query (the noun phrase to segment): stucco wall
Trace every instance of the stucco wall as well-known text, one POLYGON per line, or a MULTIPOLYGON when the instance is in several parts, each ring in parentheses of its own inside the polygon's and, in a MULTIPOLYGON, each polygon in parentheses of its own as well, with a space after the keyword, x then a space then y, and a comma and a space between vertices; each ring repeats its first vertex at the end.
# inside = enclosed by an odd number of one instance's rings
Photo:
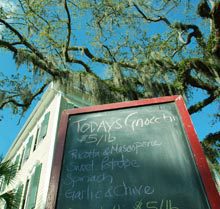
MULTIPOLYGON (((38 192, 36 202, 36 208, 40 209, 45 207, 47 192, 48 188, 51 169, 53 153, 55 140, 56 136, 58 121, 60 107, 61 95, 57 94, 46 109, 43 105, 41 108, 45 108, 40 118, 35 121, 35 125, 33 127, 30 131, 28 135, 21 135, 18 140, 22 141, 22 144, 17 151, 17 153, 14 157, 14 162, 18 154, 22 155, 23 150, 26 146, 28 138, 33 135, 33 140, 29 157, 21 166, 21 168, 18 172, 13 184, 7 189, 9 190, 22 184, 25 186, 27 179, 30 179, 34 171, 36 165, 42 163, 41 175, 38 188, 38 192), (37 144, 36 148, 33 152, 34 142, 37 134, 37 130, 43 122, 44 116, 48 111, 50 114, 46 136, 37 144)), ((35 119, 33 116, 33 120, 35 119)))

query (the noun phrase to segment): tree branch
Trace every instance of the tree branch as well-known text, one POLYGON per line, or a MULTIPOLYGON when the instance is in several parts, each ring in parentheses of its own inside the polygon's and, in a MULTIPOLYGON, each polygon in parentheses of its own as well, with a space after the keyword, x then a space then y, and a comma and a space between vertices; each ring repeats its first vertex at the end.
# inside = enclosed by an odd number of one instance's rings
POLYGON ((220 131, 217 132, 209 134, 205 137, 204 142, 210 144, 208 145, 213 145, 214 144, 219 140, 220 140, 220 131))
POLYGON ((15 59, 18 57, 20 52, 22 55, 27 61, 32 63, 33 65, 38 67, 46 72, 55 78, 55 77, 59 77, 65 72, 60 71, 55 67, 54 66, 51 62, 48 62, 48 63, 43 60, 39 59, 35 54, 27 50, 23 49, 19 49, 14 55, 15 59))
POLYGON ((189 113, 192 114, 193 114, 199 111, 203 108, 210 104, 215 100, 217 99, 219 95, 217 96, 213 94, 210 94, 210 96, 202 101, 197 103, 198 104, 193 105, 188 108, 189 113))
POLYGON ((205 49, 206 45, 206 43, 204 41, 203 36, 198 26, 191 24, 176 23, 172 26, 175 28, 181 31, 183 31, 194 30, 188 34, 186 41, 183 41, 182 34, 183 33, 179 33, 179 38, 181 42, 184 42, 184 45, 189 45, 187 44, 191 43, 191 39, 194 37, 196 38, 197 42, 201 47, 205 49))
POLYGON ((171 27, 171 23, 170 22, 167 18, 160 16, 156 19, 154 19, 147 17, 144 13, 139 7, 136 3, 133 2, 133 4, 136 9, 142 16, 146 21, 153 22, 158 22, 163 21, 165 23, 170 27, 171 27))
MULTIPOLYGON (((107 60, 106 59, 97 57, 92 54, 87 47, 73 46, 74 47, 69 47, 68 51, 81 51, 90 59, 95 62, 97 62, 105 64, 111 65, 115 63, 115 61, 107 60)), ((135 69, 139 66, 137 64, 133 64, 124 62, 117 62, 118 65, 122 67, 134 69, 135 69)))
POLYGON ((68 58, 67 62, 79 64, 83 66, 85 68, 86 72, 93 74, 94 74, 91 70, 90 68, 86 63, 81 60, 76 59, 69 57, 68 58))
MULTIPOLYGON (((34 10, 33 10, 29 4, 29 0, 28 2, 25 1, 25 2, 21 0, 18 0, 20 4, 22 10, 25 15, 27 15, 27 13, 24 6, 24 2, 25 4, 26 2, 28 7, 30 11, 34 14, 38 16, 38 18, 42 19, 41 18, 40 14, 39 17, 34 10)), ((30 21, 28 17, 27 20, 24 20, 32 25, 31 26, 37 30, 38 30, 38 29, 35 24, 32 24, 34 23, 30 21)))
POLYGON ((44 60, 45 59, 43 55, 41 55, 43 54, 39 52, 37 48, 28 42, 27 42, 26 38, 13 27, 8 23, 2 19, 0 19, 0 22, 6 26, 6 28, 7 28, 17 36, 24 45, 28 48, 40 58, 44 60))
POLYGON ((69 62, 79 64, 83 66, 88 73, 94 74, 91 70, 89 66, 84 62, 81 60, 75 59, 69 56, 69 48, 71 37, 71 31, 72 33, 71 24, 71 17, 67 2, 67 0, 64 0, 64 8, 66 12, 67 16, 67 34, 66 41, 64 49, 64 56, 66 61, 69 62))
POLYGON ((217 90, 217 87, 213 87, 213 86, 208 84, 208 83, 203 82, 200 80, 196 79, 190 75, 188 75, 186 79, 187 83, 194 87, 206 90, 206 91, 211 92, 217 90))
POLYGON ((108 46, 104 45, 102 46, 105 48, 106 48, 109 54, 112 58, 114 62, 117 62, 115 58, 112 54, 108 46))
MULTIPOLYGON (((185 40, 182 46, 173 53, 173 56, 185 46, 191 43, 192 36, 193 37, 195 37, 199 45, 204 48, 206 47, 206 43, 203 41, 203 37, 201 31, 200 31, 198 26, 190 24, 185 24, 179 23, 171 24, 171 22, 165 17, 160 16, 156 19, 151 18, 147 17, 144 13, 139 7, 136 3, 133 2, 133 4, 136 9, 142 16, 146 21, 153 22, 158 22, 163 21, 168 26, 171 28, 175 28, 182 31, 187 31, 191 29, 194 31, 190 33, 189 33, 187 37, 187 38, 186 42, 185 40)), ((181 36, 179 37, 183 38, 181 36)), ((182 40, 184 39, 180 39, 182 40)))
POLYGON ((215 31, 215 41, 216 41, 215 45, 213 49, 213 53, 219 60, 220 58, 220 2, 216 2, 211 12, 211 16, 214 23, 215 31))
MULTIPOLYGON (((13 27, 8 23, 2 19, 0 19, 0 23, 4 24, 5 26, 19 38, 22 44, 23 44, 33 52, 33 53, 26 51, 28 50, 23 49, 23 52, 26 53, 27 58, 35 65, 46 71, 48 73, 54 77, 60 77, 63 72, 61 72, 49 61, 44 57, 42 53, 40 53, 36 47, 28 42, 25 37, 23 37, 21 33, 20 33, 13 27)), ((18 50, 9 43, 1 40, 1 42, 2 46, 6 48, 15 53, 15 57, 18 52, 18 50)), ((22 50, 21 48, 20 50, 22 50)))
POLYGON ((13 53, 17 53, 17 49, 13 46, 14 45, 10 43, 2 40, 0 40, 0 46, 2 46, 2 47, 7 49, 13 52, 13 53))
POLYGON ((64 55, 66 60, 69 61, 70 57, 69 59, 68 49, 70 44, 71 34, 71 17, 67 3, 67 0, 64 0, 64 8, 66 12, 67 16, 67 34, 65 46, 64 51, 64 55))
POLYGON ((48 81, 44 83, 44 85, 40 88, 33 94, 31 94, 31 96, 27 98, 27 95, 25 95, 25 100, 24 100, 21 102, 20 102, 16 100, 12 98, 14 97, 11 96, 7 98, 6 97, 6 101, 2 101, 0 104, 0 109, 3 109, 7 104, 11 103, 18 107, 22 107, 24 112, 26 109, 27 111, 27 109, 35 98, 43 92, 46 87, 47 87, 50 82, 51 81, 48 81))
POLYGON ((0 40, 0 46, 9 50, 10 51, 14 53, 14 55, 15 59, 18 55, 19 57, 19 53, 22 53, 22 56, 25 57, 26 60, 33 63, 33 65, 34 65, 38 67, 43 70, 49 74, 54 77, 59 77, 61 76, 63 72, 59 71, 59 69, 57 69, 51 64, 53 63, 47 63, 43 60, 39 59, 35 54, 25 49, 18 49, 14 47, 14 43, 10 43, 2 40, 0 40))
POLYGON ((28 4, 27 4, 30 11, 40 19, 47 24, 50 29, 50 24, 45 18, 38 14, 37 15, 37 11, 36 13, 33 8, 30 6, 29 1, 28 4))
MULTIPOLYGON (((193 69, 197 70, 197 71, 202 73, 209 77, 213 78, 214 73, 212 67, 209 66, 209 63, 206 63, 206 61, 201 59, 195 58, 194 59, 190 59, 189 63, 189 67, 193 69)), ((218 69, 220 69, 216 67, 218 66, 214 67, 216 68, 218 69)))

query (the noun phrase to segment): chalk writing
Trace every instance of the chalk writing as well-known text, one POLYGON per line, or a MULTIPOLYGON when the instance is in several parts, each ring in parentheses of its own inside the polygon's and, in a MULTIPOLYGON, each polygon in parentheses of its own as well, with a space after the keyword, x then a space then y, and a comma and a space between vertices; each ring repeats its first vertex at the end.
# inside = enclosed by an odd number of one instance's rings
POLYGON ((79 138, 76 140, 82 143, 83 142, 89 144, 96 143, 94 144, 98 145, 102 142, 105 142, 110 143, 115 141, 116 139, 116 137, 112 136, 110 133, 99 135, 96 133, 92 134, 88 134, 90 135, 85 134, 83 135, 79 138))
POLYGON ((94 170, 94 163, 93 159, 90 163, 84 164, 77 164, 74 162, 70 162, 67 168, 67 171, 78 172, 93 172, 94 170))
MULTIPOLYGON (((136 202, 133 208, 134 209, 180 209, 177 207, 173 207, 172 204, 172 200, 168 200, 164 199, 166 200, 156 201, 147 201, 145 205, 142 200, 136 202)), ((115 209, 121 209, 121 205, 119 204, 115 204, 110 208, 115 209)), ((100 209, 105 209, 105 207, 101 206, 100 205, 100 209)))
POLYGON ((95 133, 101 133, 99 132, 105 133, 109 133, 116 130, 119 130, 125 127, 131 128, 134 132, 137 127, 146 127, 146 126, 159 124, 163 122, 167 122, 171 123, 175 121, 176 120, 174 116, 170 114, 169 115, 164 113, 160 116, 153 116, 155 115, 144 117, 144 115, 143 114, 139 115, 139 112, 133 112, 129 114, 122 120, 121 118, 115 119, 116 120, 110 122, 105 120, 101 120, 100 122, 90 121, 92 119, 86 118, 88 119, 83 119, 73 122, 72 125, 76 125, 77 134, 78 133, 83 133, 89 135, 95 133))
POLYGON ((132 144, 124 145, 120 145, 117 143, 110 146, 108 146, 101 152, 98 150, 94 149, 86 151, 80 151, 77 149, 73 149, 69 151, 68 152, 71 157, 71 159, 76 160, 90 159, 99 158, 103 156, 107 156, 115 154, 120 154, 134 152, 132 153, 138 154, 141 148, 142 149, 150 147, 158 147, 162 145, 162 142, 158 142, 158 140, 142 140, 144 141, 133 142, 132 144))
POLYGON ((78 149, 73 149, 68 152, 71 156, 71 157, 73 160, 84 159, 93 159, 99 157, 100 157, 100 152, 98 150, 94 149, 87 151, 78 151, 78 149))
POLYGON ((134 206, 133 209, 142 209, 143 204, 142 200, 138 201, 137 201, 134 206))
POLYGON ((148 201, 145 203, 141 200, 136 202, 133 208, 136 209, 179 209, 178 207, 174 206, 173 205, 172 200, 169 200, 164 199, 160 200, 154 200, 148 201))
POLYGON ((121 154, 121 159, 117 159, 111 158, 108 156, 104 157, 101 162, 101 168, 102 172, 104 170, 110 169, 111 170, 117 169, 115 168, 123 169, 130 168, 128 167, 136 168, 140 167, 137 161, 138 160, 130 160, 126 158, 122 155, 121 154))
POLYGON ((122 184, 118 185, 111 185, 107 188, 98 190, 91 189, 90 185, 89 187, 88 185, 86 189, 78 190, 70 189, 66 190, 65 195, 65 196, 67 199, 76 200, 84 200, 103 199, 107 199, 117 197, 124 197, 135 196, 148 195, 152 195, 154 192, 154 188, 148 185, 137 185, 133 186, 127 185, 124 181, 122 184))
POLYGON ((72 124, 76 124, 77 126, 77 132, 84 133, 88 132, 90 133, 94 133, 100 132, 100 131, 109 133, 111 130, 120 129, 122 128, 121 122, 120 124, 121 119, 117 119, 111 123, 107 121, 102 121, 99 123, 92 121, 88 121, 88 119, 81 119, 83 120, 76 121, 72 124))
POLYGON ((133 142, 132 144, 124 145, 114 144, 105 148, 103 152, 103 154, 104 156, 121 153, 126 153, 135 152, 133 153, 138 154, 140 149, 150 147, 157 147, 162 145, 162 142, 158 142, 157 140, 147 140, 143 141, 133 142))
POLYGON ((161 117, 157 116, 152 116, 143 118, 136 118, 136 114, 138 114, 138 112, 135 112, 130 114, 125 118, 124 123, 124 125, 130 127, 134 132, 137 127, 146 127, 146 126, 158 124, 164 121, 166 122, 170 122, 171 123, 175 121, 175 117, 172 115, 166 115, 164 112, 161 117), (135 118, 132 117, 135 116, 135 118))
POLYGON ((77 183, 83 183, 81 182, 92 183, 90 182, 97 183, 101 183, 105 182, 111 184, 113 181, 113 176, 108 174, 104 173, 97 175, 91 175, 77 176, 76 174, 72 173, 68 173, 66 176, 66 177, 63 182, 64 185, 67 185, 73 188, 74 187, 75 187, 77 183))

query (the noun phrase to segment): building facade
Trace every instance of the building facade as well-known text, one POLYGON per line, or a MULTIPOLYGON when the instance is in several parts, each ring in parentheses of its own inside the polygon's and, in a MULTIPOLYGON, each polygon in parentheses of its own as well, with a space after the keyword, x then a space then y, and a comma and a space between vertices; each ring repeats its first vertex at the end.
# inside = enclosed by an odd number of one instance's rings
MULTIPOLYGON (((59 117, 64 109, 74 108, 91 105, 85 98, 81 97, 67 95, 61 90, 59 85, 52 83, 44 94, 39 102, 31 114, 6 155, 3 161, 11 160, 12 162, 17 164, 17 174, 12 184, 3 189, 6 191, 15 191, 18 195, 18 209, 43 209, 45 208, 51 172, 52 163, 57 134, 59 123, 59 117)), ((4 208, 4 205, 0 205, 0 208, 4 208)), ((86 94, 85 97, 89 98, 86 94)))

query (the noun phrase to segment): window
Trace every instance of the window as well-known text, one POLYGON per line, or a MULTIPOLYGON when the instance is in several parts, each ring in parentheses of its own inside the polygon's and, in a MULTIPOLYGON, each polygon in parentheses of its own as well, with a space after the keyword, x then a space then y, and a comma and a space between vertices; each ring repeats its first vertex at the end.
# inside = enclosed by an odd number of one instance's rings
POLYGON ((25 203, 26 203, 27 193, 29 186, 29 184, 30 180, 28 179, 25 186, 24 194, 21 201, 21 209, 24 209, 25 203))
POLYGON ((1 176, 0 181, 0 192, 3 192, 5 188, 5 177, 3 176, 1 176))
POLYGON ((38 141, 39 135, 40 127, 38 127, 37 130, 34 142, 33 151, 36 149, 38 141))
POLYGON ((21 157, 21 159, 18 166, 18 170, 20 170, 22 165, 24 161, 24 157, 25 149, 23 149, 21 157))
POLYGON ((31 178, 28 194, 27 199, 26 206, 25 204, 25 209, 31 209, 35 208, 36 201, 37 197, 38 189, 41 173, 42 164, 38 164, 40 165, 37 165, 33 174, 31 178))
POLYGON ((16 202, 18 205, 17 204, 18 207, 17 208, 19 209, 20 204, 21 206, 22 198, 23 189, 24 185, 22 184, 18 187, 15 197, 16 202))
POLYGON ((38 143, 46 136, 47 132, 48 124, 49 122, 50 112, 47 112, 44 117, 44 119, 41 124, 41 127, 39 135, 39 142, 38 143))
POLYGON ((21 169, 20 168, 20 157, 21 157, 19 153, 16 157, 15 162, 16 167, 17 165, 17 170, 21 169))
POLYGON ((40 127, 38 127, 36 133, 34 141, 33 151, 35 151, 37 146, 46 135, 47 133, 48 126, 50 114, 50 112, 47 112, 45 115, 40 127))
POLYGON ((33 136, 31 136, 28 140, 27 144, 26 145, 24 156, 24 163, 29 157, 30 153, 33 139, 33 136))

